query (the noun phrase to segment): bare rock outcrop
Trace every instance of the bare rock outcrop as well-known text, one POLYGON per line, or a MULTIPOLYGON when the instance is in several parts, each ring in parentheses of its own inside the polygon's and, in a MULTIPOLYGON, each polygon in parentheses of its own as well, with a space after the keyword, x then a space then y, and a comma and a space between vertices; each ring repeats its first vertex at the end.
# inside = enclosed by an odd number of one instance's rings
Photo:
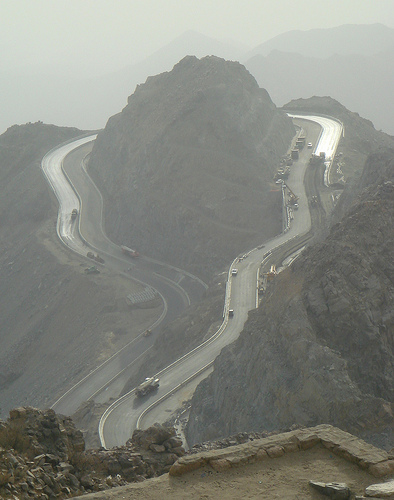
POLYGON ((10 418, 5 422, 0 422, 0 498, 41 499, 68 498, 91 491, 99 491, 156 476, 168 472, 173 463, 185 453, 181 440, 177 437, 174 429, 157 424, 145 431, 136 431, 126 445, 111 450, 99 449, 85 451, 85 444, 82 432, 76 429, 71 418, 58 415, 52 410, 43 411, 29 407, 22 407, 10 411, 10 418))
POLYGON ((279 232, 281 228, 281 191, 271 192, 272 175, 281 154, 285 153, 295 131, 290 119, 275 107, 266 91, 259 88, 255 80, 240 63, 226 61, 213 56, 200 59, 191 56, 183 59, 170 72, 148 78, 145 84, 137 86, 122 112, 110 118, 104 131, 98 136, 90 158, 89 169, 103 193, 106 203, 106 229, 111 238, 148 254, 190 269, 206 278, 240 251, 279 232))
POLYGON ((74 474, 75 468, 71 462, 83 453, 85 446, 82 433, 76 429, 70 418, 58 415, 52 410, 41 411, 30 407, 22 407, 10 411, 10 416, 7 422, 0 422, 0 494, 2 498, 40 498, 44 499, 61 497, 66 498, 74 492, 82 491, 80 487, 80 482, 74 474))

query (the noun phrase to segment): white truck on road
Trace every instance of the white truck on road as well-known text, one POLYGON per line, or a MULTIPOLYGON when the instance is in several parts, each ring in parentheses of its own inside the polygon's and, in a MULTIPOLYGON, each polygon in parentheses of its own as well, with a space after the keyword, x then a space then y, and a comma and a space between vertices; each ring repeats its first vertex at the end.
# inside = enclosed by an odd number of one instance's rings
POLYGON ((148 377, 136 388, 135 393, 137 397, 141 397, 146 395, 151 392, 152 392, 157 388, 159 387, 159 378, 155 377, 148 377))

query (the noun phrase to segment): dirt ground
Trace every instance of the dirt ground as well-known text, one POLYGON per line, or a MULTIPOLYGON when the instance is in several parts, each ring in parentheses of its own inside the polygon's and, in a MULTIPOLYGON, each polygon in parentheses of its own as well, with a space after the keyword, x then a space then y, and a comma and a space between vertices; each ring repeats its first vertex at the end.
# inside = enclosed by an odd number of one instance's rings
POLYGON ((309 450, 286 454, 279 458, 266 460, 254 464, 232 469, 228 472, 216 473, 209 466, 177 478, 166 475, 140 483, 99 493, 77 497, 83 499, 98 499, 121 500, 137 499, 161 500, 169 498, 179 500, 187 498, 200 499, 263 499, 316 500, 326 498, 311 488, 308 483, 311 480, 325 482, 345 482, 353 493, 361 495, 366 487, 379 481, 368 473, 357 466, 335 455, 321 446, 317 446, 309 450))

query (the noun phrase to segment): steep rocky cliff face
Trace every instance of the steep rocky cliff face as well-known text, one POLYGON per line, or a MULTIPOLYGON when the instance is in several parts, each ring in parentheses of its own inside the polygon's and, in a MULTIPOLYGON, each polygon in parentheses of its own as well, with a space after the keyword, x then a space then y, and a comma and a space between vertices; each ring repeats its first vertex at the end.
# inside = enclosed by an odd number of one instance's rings
POLYGON ((259 88, 255 80, 241 64, 212 57, 202 58, 186 57, 169 72, 150 78, 131 95, 124 110, 110 119, 104 131, 99 135, 91 155, 89 168, 105 197, 107 234, 116 241, 129 245, 147 254, 188 268, 206 277, 211 270, 231 260, 238 252, 279 232, 281 228, 281 201, 279 192, 270 192, 272 175, 279 156, 285 152, 294 133, 293 125, 285 114, 278 111, 265 90, 259 88))
POLYGON ((292 267, 279 275, 260 308, 252 312, 238 341, 225 349, 215 362, 214 372, 197 389, 192 401, 192 409, 187 430, 189 444, 241 431, 284 428, 293 424, 312 425, 319 423, 331 423, 382 446, 391 447, 393 442, 394 354, 394 266, 394 242, 393 225, 394 203, 394 149, 370 156, 365 167, 358 193, 346 217, 333 227, 327 239, 306 252, 292 267))

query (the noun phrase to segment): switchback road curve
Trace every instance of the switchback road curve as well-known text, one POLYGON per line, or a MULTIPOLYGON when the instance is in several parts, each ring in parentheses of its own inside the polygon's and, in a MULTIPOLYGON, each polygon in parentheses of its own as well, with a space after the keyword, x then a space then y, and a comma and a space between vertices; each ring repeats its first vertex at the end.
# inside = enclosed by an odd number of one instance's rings
MULTIPOLYGON (((305 238, 311 227, 311 219, 304 184, 304 176, 308 167, 311 150, 303 152, 293 166, 287 183, 291 190, 299 196, 298 209, 293 213, 294 217, 288 229, 277 237, 265 243, 263 248, 256 248, 247 253, 245 258, 237 262, 237 257, 229 268, 223 322, 213 337, 157 374, 160 378, 160 385, 156 393, 146 398, 136 398, 133 390, 114 402, 102 416, 99 426, 100 439, 103 446, 110 447, 124 444, 136 427, 145 428, 156 421, 165 421, 173 408, 169 402, 180 389, 184 390, 188 384, 195 386, 195 378, 209 369, 222 348, 235 340, 242 330, 250 310, 257 307, 256 279, 261 265, 276 252, 282 252, 286 250, 290 253, 305 245, 305 238), (238 270, 237 277, 232 276, 231 271, 235 264, 238 270), (229 308, 234 310, 234 316, 230 319, 228 315, 229 308)), ((335 120, 325 117, 314 116, 292 115, 293 119, 307 129, 307 121, 317 123, 321 128, 321 132, 308 134, 308 141, 315 144, 314 154, 325 151, 328 165, 333 158, 342 133, 342 125, 335 120)), ((145 376, 152 376, 150 372, 145 376)))
MULTIPOLYGON (((207 287, 204 282, 190 273, 152 259, 141 258, 133 262, 122 254, 120 247, 109 240, 102 229, 102 197, 86 170, 84 160, 97 135, 91 135, 68 143, 53 149, 44 156, 41 164, 43 173, 53 190, 59 202, 57 225, 57 233, 62 242, 72 250, 85 257, 88 250, 98 251, 105 259, 105 266, 116 273, 129 269, 127 276, 157 290, 163 301, 164 306, 163 315, 150 326, 153 331, 161 322, 161 326, 176 318, 184 308, 198 300, 207 287), (71 210, 78 208, 79 216, 75 219, 71 219, 71 210)), ((132 340, 125 346, 71 387, 55 401, 52 407, 60 413, 70 415, 85 401, 93 399, 102 403, 119 394, 119 387, 128 380, 127 368, 152 347, 154 335, 150 338, 144 338, 141 333, 137 338, 132 340)))

